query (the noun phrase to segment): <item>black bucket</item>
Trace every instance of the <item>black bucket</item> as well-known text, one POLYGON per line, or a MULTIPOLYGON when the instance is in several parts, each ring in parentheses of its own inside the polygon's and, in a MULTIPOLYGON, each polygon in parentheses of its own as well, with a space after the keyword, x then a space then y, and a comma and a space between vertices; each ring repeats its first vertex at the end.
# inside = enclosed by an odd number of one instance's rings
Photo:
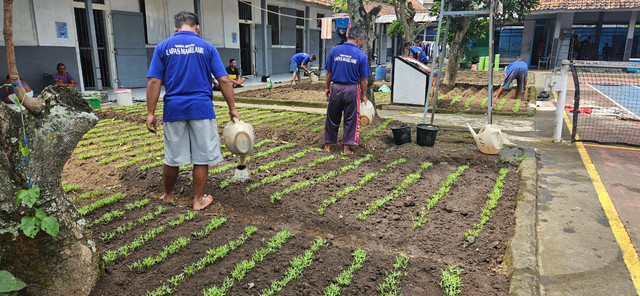
POLYGON ((396 145, 401 145, 407 143, 411 143, 411 127, 407 125, 403 125, 401 126, 392 127, 391 129, 393 134, 394 140, 396 145))
POLYGON ((416 141, 418 145, 422 146, 433 147, 436 139, 439 128, 437 126, 429 124, 417 124, 417 132, 416 141))

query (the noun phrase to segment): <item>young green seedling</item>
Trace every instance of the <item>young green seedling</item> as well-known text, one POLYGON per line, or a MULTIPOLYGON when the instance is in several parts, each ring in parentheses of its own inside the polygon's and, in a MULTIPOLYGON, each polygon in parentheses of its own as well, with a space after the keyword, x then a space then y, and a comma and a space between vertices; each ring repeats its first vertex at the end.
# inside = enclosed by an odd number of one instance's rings
POLYGON ((423 226, 427 221, 426 216, 429 211, 442 199, 448 194, 453 183, 463 174, 465 170, 470 167, 467 165, 463 165, 458 167, 456 171, 448 175, 447 179, 442 182, 441 186, 435 194, 431 198, 426 200, 427 204, 426 207, 419 212, 418 215, 413 218, 413 228, 417 228, 423 226))
POLYGON ((188 278, 196 274, 207 266, 211 265, 224 258, 232 251, 243 245, 257 230, 257 228, 253 226, 247 226, 244 231, 237 239, 229 241, 224 245, 215 248, 211 248, 206 251, 206 255, 193 264, 184 267, 182 273, 177 274, 170 278, 163 284, 152 291, 147 291, 145 295, 151 295, 158 296, 170 294, 183 282, 188 278))
POLYGON ((321 176, 311 180, 306 180, 292 185, 288 187, 281 191, 276 192, 270 195, 270 199, 272 203, 279 201, 281 201, 282 197, 295 191, 324 182, 337 176, 357 168, 363 163, 371 159, 374 155, 368 154, 366 156, 356 160, 352 163, 335 170, 332 170, 326 173, 321 176))
POLYGON ((487 195, 487 200, 480 214, 480 221, 479 221, 473 225, 473 228, 467 230, 464 235, 467 241, 463 246, 466 247, 468 243, 473 243, 481 231, 483 230, 484 226, 493 215, 494 211, 498 204, 499 199, 502 197, 502 190, 504 186, 504 181, 508 173, 508 169, 504 168, 500 168, 499 175, 493 188, 492 192, 487 195))
POLYGON ((269 239, 267 246, 259 250, 256 250, 250 260, 244 260, 237 264, 231 273, 231 275, 226 277, 219 286, 214 286, 205 290, 203 294, 207 296, 222 296, 229 292, 235 283, 241 281, 246 275, 249 272, 259 263, 263 261, 267 255, 277 252, 287 240, 289 238, 293 236, 293 234, 287 230, 282 230, 269 239))
POLYGON ((303 271, 312 264, 315 253, 322 247, 326 245, 326 241, 321 238, 317 238, 309 249, 305 250, 305 252, 298 256, 291 259, 289 268, 284 272, 284 276, 282 279, 273 281, 268 288, 262 291, 261 296, 272 296, 276 294, 282 290, 289 282, 302 276, 303 271))
POLYGON ((342 287, 346 287, 350 285, 353 278, 355 272, 359 270, 367 259, 367 252, 362 249, 358 249, 353 252, 354 258, 349 268, 341 272, 336 278, 333 283, 326 287, 324 291, 324 296, 336 296, 340 295, 342 287))
POLYGON ((373 202, 368 208, 357 215, 357 219, 364 220, 369 215, 376 212, 378 208, 382 207, 386 203, 404 194, 408 186, 414 183, 421 178, 422 172, 432 166, 432 162, 425 162, 421 164, 420 168, 413 173, 410 174, 387 195, 384 197, 373 202))
POLYGON ((378 289, 381 296, 401 296, 400 287, 401 278, 407 275, 406 270, 409 261, 409 257, 405 254, 400 253, 396 258, 396 262, 393 266, 393 270, 390 272, 386 272, 386 276, 384 282, 378 285, 378 289))
POLYGON ((327 207, 331 205, 336 203, 339 199, 351 193, 359 190, 370 181, 380 174, 394 169, 398 165, 406 162, 406 158, 400 158, 389 164, 378 172, 369 173, 362 177, 356 185, 346 187, 332 196, 331 198, 323 200, 322 204, 317 210, 320 215, 323 215, 327 207))
POLYGON ((445 269, 441 270, 441 280, 438 282, 445 295, 450 296, 455 296, 462 292, 462 281, 460 275, 462 274, 463 270, 454 265, 450 265, 445 269))

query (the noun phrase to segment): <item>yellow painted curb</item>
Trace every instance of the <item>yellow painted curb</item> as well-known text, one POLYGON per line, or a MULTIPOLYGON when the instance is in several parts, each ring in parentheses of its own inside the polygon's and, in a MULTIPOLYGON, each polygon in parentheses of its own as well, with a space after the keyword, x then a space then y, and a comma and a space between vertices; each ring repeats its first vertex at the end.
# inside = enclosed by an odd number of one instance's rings
MULTIPOLYGON (((576 146, 587 171, 597 193, 598 198, 609 221, 610 226, 618 244, 623 254, 624 261, 628 269, 635 287, 637 295, 640 295, 640 259, 625 227, 595 167, 583 143, 575 142, 576 146)), ((564 120, 571 132, 573 129, 572 124, 566 112, 563 112, 564 120)), ((557 93, 553 92, 554 96, 557 101, 557 93)))
POLYGON ((597 144, 583 143, 584 146, 593 147, 605 148, 612 149, 628 150, 635 151, 640 151, 640 148, 627 147, 617 146, 603 145, 597 144))

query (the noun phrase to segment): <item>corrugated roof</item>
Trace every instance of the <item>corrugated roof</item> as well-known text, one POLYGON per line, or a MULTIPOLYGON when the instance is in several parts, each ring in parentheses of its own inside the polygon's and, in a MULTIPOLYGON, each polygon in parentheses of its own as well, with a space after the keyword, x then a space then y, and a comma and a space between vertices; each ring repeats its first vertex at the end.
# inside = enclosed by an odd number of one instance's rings
POLYGON ((640 8, 640 0, 540 0, 540 4, 535 10, 539 11, 544 10, 602 10, 615 9, 640 8))
POLYGON ((312 3, 324 6, 332 7, 333 1, 331 0, 300 0, 301 2, 312 3))
MULTIPOLYGON (((437 21, 437 16, 432 16, 428 14, 430 13, 417 13, 414 17, 414 21, 417 23, 421 23, 432 22, 437 21)), ((396 20, 396 16, 395 14, 393 15, 382 15, 376 18, 376 23, 382 23, 384 24, 391 23, 396 20)))
MULTIPOLYGON (((365 3, 365 10, 369 11, 376 6, 381 5, 382 7, 381 11, 378 13, 378 17, 383 16, 387 16, 391 15, 395 16, 395 10, 393 6, 388 4, 384 4, 368 2, 369 3, 365 3)), ((429 9, 424 5, 430 6, 433 1, 424 1, 425 5, 421 4, 418 0, 410 0, 413 7, 416 11, 416 13, 428 13, 429 9)))

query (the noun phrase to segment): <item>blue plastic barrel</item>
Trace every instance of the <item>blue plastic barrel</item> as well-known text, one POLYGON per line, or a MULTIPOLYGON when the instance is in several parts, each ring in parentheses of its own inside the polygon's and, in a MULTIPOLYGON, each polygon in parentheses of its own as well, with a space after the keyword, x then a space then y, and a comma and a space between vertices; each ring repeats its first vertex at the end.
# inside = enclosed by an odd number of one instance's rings
POLYGON ((386 66, 382 65, 376 68, 376 72, 375 77, 376 81, 385 80, 387 71, 386 66))

